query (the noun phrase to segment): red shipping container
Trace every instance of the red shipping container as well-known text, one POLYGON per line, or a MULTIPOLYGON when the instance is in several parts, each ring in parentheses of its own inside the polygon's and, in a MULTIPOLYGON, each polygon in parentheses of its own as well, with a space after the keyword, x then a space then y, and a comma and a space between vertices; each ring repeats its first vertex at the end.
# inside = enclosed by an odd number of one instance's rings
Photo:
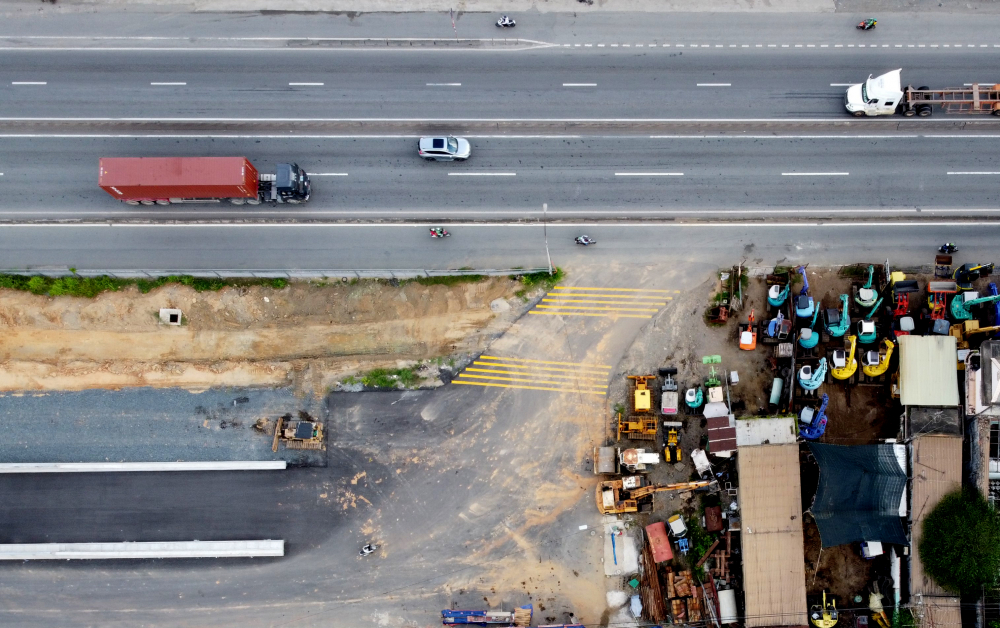
POLYGON ((180 157, 166 158, 143 157, 139 158, 100 158, 99 186, 112 196, 123 201, 186 199, 256 198, 258 194, 258 172, 245 157, 180 157))
POLYGON ((673 555, 670 543, 667 534, 664 522, 658 522, 646 526, 646 531, 653 556, 654 562, 658 563, 673 559, 673 555))

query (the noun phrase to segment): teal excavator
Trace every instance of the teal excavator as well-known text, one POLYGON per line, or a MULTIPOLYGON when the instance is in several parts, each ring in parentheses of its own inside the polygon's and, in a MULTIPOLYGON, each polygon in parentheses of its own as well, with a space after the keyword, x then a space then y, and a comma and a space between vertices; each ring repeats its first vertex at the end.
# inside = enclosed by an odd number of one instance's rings
POLYGON ((962 321, 974 319, 970 308, 977 305, 1000 302, 1000 295, 995 295, 982 297, 969 300, 965 300, 964 293, 955 296, 951 302, 951 316, 956 321, 962 321))
POLYGON ((817 308, 814 313, 810 326, 800 329, 798 342, 801 347, 808 349, 814 348, 818 343, 821 335, 815 331, 815 327, 820 309, 817 308))
POLYGON ((829 334, 833 337, 843 337, 849 329, 851 323, 848 311, 849 296, 841 293, 840 298, 842 305, 841 313, 834 308, 826 309, 826 323, 829 334))
POLYGON ((880 306, 883 298, 879 297, 866 316, 858 322, 857 331, 858 342, 861 344, 870 344, 875 342, 878 336, 875 322, 871 320, 873 316, 880 306))
POLYGON ((791 285, 790 281, 783 286, 776 284, 769 287, 767 300, 770 306, 777 308, 783 305, 790 294, 791 285))
POLYGON ((872 288, 873 277, 874 269, 874 265, 869 265, 867 282, 859 289, 855 300, 858 305, 862 307, 870 307, 875 304, 878 296, 876 290, 872 288))
POLYGON ((805 365, 801 367, 798 373, 798 380, 801 387, 806 390, 816 390, 825 381, 825 377, 828 369, 828 364, 825 357, 820 360, 819 365, 814 371, 810 365, 805 365))

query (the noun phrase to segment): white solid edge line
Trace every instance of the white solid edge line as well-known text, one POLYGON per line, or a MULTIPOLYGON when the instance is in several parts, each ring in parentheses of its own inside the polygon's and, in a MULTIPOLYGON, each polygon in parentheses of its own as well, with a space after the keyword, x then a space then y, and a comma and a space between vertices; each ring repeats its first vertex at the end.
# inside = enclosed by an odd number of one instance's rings
POLYGON ((491 173, 485 172, 475 173, 449 172, 447 176, 516 176, 516 173, 491 173))
POLYGON ((854 85, 854 83, 831 83, 830 86, 833 87, 848 87, 854 85))
POLYGON ((306 173, 310 176, 341 176, 345 177, 348 176, 348 173, 306 173))
POLYGON ((463 84, 459 83, 426 83, 426 86, 460 86, 463 84))
POLYGON ((812 123, 831 123, 863 125, 869 125, 870 121, 859 121, 850 117, 832 116, 827 118, 806 118, 798 119, 776 118, 515 118, 221 118, 213 117, 191 118, 115 117, 0 117, 0 122, 76 122, 80 123, 95 122, 135 122, 139 123, 160 122, 281 123, 434 123, 446 124, 479 123, 491 124, 502 123, 617 123, 742 123, 778 123, 799 124, 807 122, 812 123))
POLYGON ((150 85, 153 86, 185 86, 188 84, 185 82, 151 82, 150 85))
POLYGON ((321 82, 289 82, 288 85, 291 86, 324 86, 325 84, 321 82))
POLYGON ((565 87, 595 87, 598 85, 595 83, 563 83, 562 86, 565 87))
POLYGON ((47 85, 47 82, 22 81, 12 81, 11 84, 14 85, 47 85))
POLYGON ((947 175, 1000 175, 1000 172, 971 171, 961 172, 955 171, 957 172, 947 172, 947 175))
POLYGON ((800 173, 784 172, 780 174, 783 176, 849 176, 849 172, 818 172, 800 173))
MULTIPOLYGON (((820 226, 825 227, 846 227, 869 226, 891 227, 904 226, 920 227, 965 226, 997 226, 997 221, 970 221, 941 220, 933 221, 845 221, 811 219, 806 221, 760 223, 737 221, 729 222, 722 220, 707 222, 669 222, 662 226, 695 228, 700 227, 732 227, 744 229, 755 228, 820 226)), ((294 223, 256 224, 242 223, 208 224, 183 223, 161 224, 105 223, 82 224, 64 223, 42 224, 9 223, 0 225, 0 230, 8 228, 28 228, 45 229, 75 227, 110 228, 267 228, 284 227, 304 228, 327 227, 391 227, 400 228, 411 227, 423 229, 434 223, 416 224, 372 223, 311 223, 307 225, 294 223)), ((507 228, 538 228, 536 223, 511 222, 472 221, 449 223, 455 226, 483 227, 488 226, 501 226, 507 228)), ((650 222, 608 222, 600 224, 582 222, 562 222, 558 226, 573 227, 586 227, 605 226, 650 229, 650 222)), ((255 269, 245 269, 247 273, 252 273, 255 269)))
POLYGON ((702 87, 731 87, 731 83, 699 83, 695 86, 702 87))
POLYGON ((682 176, 685 174, 681 172, 638 172, 634 173, 622 172, 616 172, 614 176, 682 176))
MULTIPOLYGON (((135 138, 152 139, 302 139, 310 140, 323 139, 413 139, 421 136, 417 134, 297 134, 293 135, 261 134, 202 134, 180 133, 117 134, 75 133, 0 133, 0 138, 7 139, 109 139, 114 138, 131 139, 135 138)), ((739 140, 836 139, 893 139, 897 140, 918 139, 1000 139, 1000 135, 994 134, 959 135, 923 135, 919 134, 877 135, 720 135, 705 134, 705 135, 650 135, 646 139, 739 140)), ((520 135, 469 134, 464 137, 491 139, 519 140, 524 139, 550 139, 583 138, 578 134, 542 134, 520 135)), ((616 139, 632 139, 642 136, 600 134, 592 137, 616 139)))

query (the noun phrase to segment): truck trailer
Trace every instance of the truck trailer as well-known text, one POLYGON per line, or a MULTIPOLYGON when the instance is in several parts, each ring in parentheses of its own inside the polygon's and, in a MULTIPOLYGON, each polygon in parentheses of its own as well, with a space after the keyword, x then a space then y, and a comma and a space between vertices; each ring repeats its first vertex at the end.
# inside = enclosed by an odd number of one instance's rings
POLYGON ((936 106, 945 113, 988 114, 1000 116, 1000 84, 984 85, 976 83, 966 86, 941 89, 931 89, 925 85, 914 89, 911 84, 904 89, 901 85, 901 68, 876 77, 871 76, 863 83, 852 85, 847 89, 845 96, 845 108, 856 117, 901 114, 908 117, 914 116, 929 117, 936 106))
POLYGON ((165 205, 175 203, 206 203, 228 201, 236 205, 266 202, 298 204, 309 200, 311 188, 309 177, 296 163, 282 163, 277 165, 274 174, 260 173, 246 157, 140 157, 136 158, 101 158, 99 164, 99 186, 115 198, 129 205, 165 205))

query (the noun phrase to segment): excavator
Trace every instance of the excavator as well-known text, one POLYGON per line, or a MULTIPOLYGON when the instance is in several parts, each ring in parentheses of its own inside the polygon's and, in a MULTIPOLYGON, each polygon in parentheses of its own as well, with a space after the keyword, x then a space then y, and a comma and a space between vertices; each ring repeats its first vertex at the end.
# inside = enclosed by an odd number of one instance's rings
POLYGON ((857 340, 862 344, 870 344, 876 341, 877 337, 877 331, 875 322, 871 320, 873 316, 880 306, 883 298, 879 297, 875 304, 864 318, 858 322, 858 333, 857 340))
POLYGON ((828 367, 826 358, 822 358, 817 368, 814 371, 810 365, 805 365, 800 368, 798 375, 799 384, 804 390, 811 391, 818 389, 820 385, 824 382, 828 367))
POLYGON ((814 348, 819 343, 820 335, 815 331, 815 327, 820 309, 817 308, 814 313, 811 324, 807 327, 800 329, 798 342, 801 347, 808 349, 814 348))
POLYGON ((991 275, 994 269, 994 263, 984 264, 977 264, 969 263, 961 266, 954 271, 953 278, 957 284, 960 292, 968 291, 972 289, 972 283, 980 278, 991 275))
POLYGON ((970 308, 981 304, 996 303, 1000 302, 1000 294, 996 295, 981 297, 969 300, 965 300, 965 294, 959 294, 954 297, 951 302, 951 317, 956 321, 961 321, 970 320, 974 318, 970 308))
POLYGON ((621 479, 599 482, 596 489, 596 503, 600 514, 619 514, 639 511, 637 500, 653 495, 658 492, 673 491, 696 490, 710 485, 710 481, 698 481, 664 485, 649 485, 644 476, 626 476, 621 479))
POLYGON ((849 296, 841 293, 840 298, 843 307, 839 313, 835 308, 826 309, 826 324, 828 332, 832 337, 841 337, 845 335, 849 329, 851 323, 848 311, 849 296))
POLYGON ((815 440, 821 437, 825 432, 826 426, 828 422, 825 412, 829 402, 829 396, 825 393, 821 399, 821 404, 818 411, 812 407, 803 408, 800 414, 800 436, 807 440, 815 440))
POLYGON ((813 297, 808 294, 809 289, 809 285, 804 265, 797 268, 803 278, 804 286, 795 300, 796 318, 808 318, 813 315, 815 306, 813 297))
POLYGON ((872 378, 878 377, 885 373, 889 366, 890 361, 895 345, 892 341, 884 338, 883 342, 885 349, 885 353, 875 350, 865 351, 862 357, 862 370, 865 375, 872 378))
POLYGON ((751 310, 747 323, 738 325, 738 341, 740 349, 750 351, 756 349, 757 339, 757 329, 754 316, 754 310, 751 310))
POLYGON ((847 349, 835 349, 832 356, 833 366, 830 374, 835 378, 841 380, 846 380, 855 374, 858 364, 855 356, 857 344, 857 337, 850 334, 847 338, 847 349))
POLYGON ((868 276, 867 281, 858 291, 855 301, 860 307, 871 307, 875 302, 877 298, 877 292, 872 286, 874 267, 873 265, 868 265, 868 276))
POLYGON ((768 290, 768 295, 767 299, 770 306, 778 308, 784 304, 789 295, 791 287, 791 283, 787 283, 783 286, 776 284, 770 286, 768 290))

